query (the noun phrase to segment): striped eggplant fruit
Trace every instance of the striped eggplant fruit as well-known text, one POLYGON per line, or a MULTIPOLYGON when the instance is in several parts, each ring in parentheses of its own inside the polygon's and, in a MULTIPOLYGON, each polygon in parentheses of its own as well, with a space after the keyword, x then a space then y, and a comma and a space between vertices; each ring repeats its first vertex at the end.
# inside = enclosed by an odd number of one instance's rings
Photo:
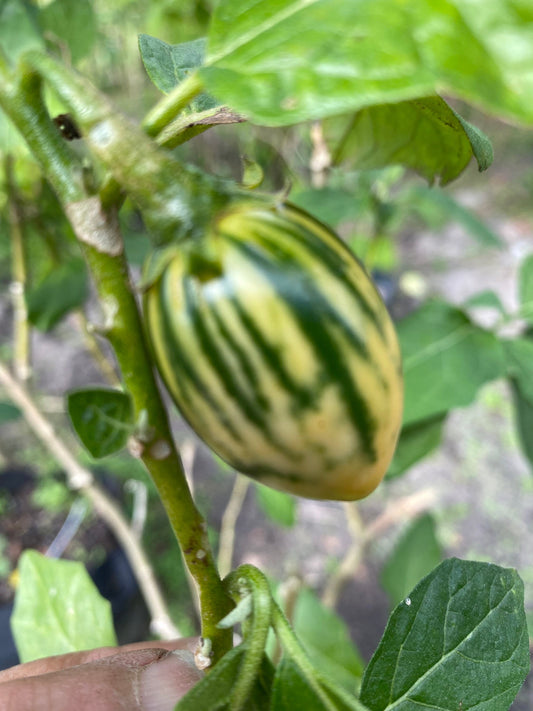
POLYGON ((382 480, 393 454, 401 424, 403 393, 400 352, 394 326, 378 293, 363 267, 337 235, 306 213, 291 205, 249 202, 233 205, 214 219, 210 231, 198 241, 170 252, 158 277, 146 290, 144 304, 147 329, 158 368, 180 412, 207 445, 237 470, 269 486, 309 498, 351 500, 366 497, 382 480))

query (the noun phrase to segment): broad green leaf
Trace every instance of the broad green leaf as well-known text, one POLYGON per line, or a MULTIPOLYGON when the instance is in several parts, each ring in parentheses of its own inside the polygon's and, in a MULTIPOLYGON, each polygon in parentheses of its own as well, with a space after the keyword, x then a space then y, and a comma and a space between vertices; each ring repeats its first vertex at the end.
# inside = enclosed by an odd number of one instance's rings
POLYGON ((75 258, 60 265, 52 270, 39 282, 37 286, 28 291, 26 298, 27 303, 29 320, 34 326, 43 331, 47 331, 51 329, 68 313, 72 310, 81 307, 88 298, 88 282, 86 266, 82 259, 75 258))
POLYGON ((293 619, 294 630, 314 665, 335 682, 353 693, 359 684, 364 667, 363 660, 352 642, 347 628, 344 622, 333 612, 324 607, 313 593, 307 589, 302 589, 296 602, 293 619))
POLYGON ((90 52, 97 38, 97 19, 90 0, 54 0, 42 9, 40 13, 40 22, 46 37, 59 46, 64 52, 65 44, 67 45, 73 62, 77 62, 90 52))
POLYGON ((11 403, 7 402, 0 401, 0 425, 9 422, 16 420, 22 415, 19 409, 11 403))
POLYGON ((404 426, 444 413, 451 409, 468 405, 473 401, 479 388, 487 382, 503 375, 505 371, 505 361, 502 344, 494 334, 474 324, 462 310, 444 302, 434 300, 428 302, 397 324, 403 357, 405 387, 404 426))
POLYGON ((504 244, 501 238, 482 220, 473 212, 459 203, 453 196, 445 191, 420 186, 407 191, 399 198, 405 209, 422 214, 429 212, 442 223, 455 222, 461 225, 468 234, 484 246, 492 248, 502 248, 504 244))
POLYGON ((89 388, 70 392, 67 397, 68 412, 75 430, 82 443, 94 458, 101 458, 118 451, 124 447, 133 430, 133 404, 130 395, 120 391, 102 388, 89 388))
POLYGON ((360 699, 373 711, 412 711, 420 709, 506 711, 515 697, 529 671, 529 645, 523 598, 523 585, 516 571, 491 564, 452 559, 445 561, 415 587, 408 597, 392 613, 381 641, 365 672, 360 699))
POLYGON ((371 0, 220 0, 215 9, 209 33, 206 65, 201 69, 208 91, 237 111, 264 125, 284 125, 356 111, 368 106, 425 97, 435 93, 460 97, 493 113, 533 123, 533 71, 533 23, 529 13, 519 12, 516 0, 465 1, 461 0, 371 0))
POLYGON ((184 80, 192 70, 201 66, 204 62, 206 40, 202 38, 176 45, 171 45, 161 40, 146 34, 140 34, 138 40, 141 57, 146 70, 151 80, 160 91, 167 93, 184 80))
POLYGON ((320 700, 317 694, 299 668, 290 657, 283 657, 276 671, 273 688, 271 711, 334 711, 333 705, 320 700))
POLYGON ((327 224, 335 228, 344 221, 356 219, 369 205, 368 193, 361 196, 345 190, 332 188, 322 188, 320 189, 309 189, 291 193, 290 200, 295 204, 327 224))
POLYGON ((519 297, 523 316, 530 321, 533 321, 533 254, 529 254, 521 263, 519 275, 519 297))
POLYGON ((255 485, 256 497, 258 505, 262 509, 266 516, 276 523, 283 526, 290 527, 294 525, 296 517, 296 505, 294 497, 283 492, 277 491, 256 483, 255 485))
POLYGON ((311 679, 302 670, 296 661, 289 656, 284 655, 276 670, 274 681, 270 711, 366 711, 364 706, 353 696, 349 701, 338 693, 332 684, 322 681, 320 672, 311 679))
POLYGON ((516 425, 522 450, 529 462, 533 465, 533 402, 526 397, 519 382, 511 378, 510 382, 513 399, 516 425))
POLYGON ((498 311, 503 315, 506 313, 505 309, 498 295, 493 290, 485 290, 473 295, 464 302, 464 307, 469 308, 475 308, 477 307, 494 309, 498 311))
POLYGON ((402 474, 417 462, 435 450, 441 444, 443 426, 446 418, 445 414, 440 414, 434 417, 403 427, 393 459, 387 473, 387 478, 392 478, 402 474))
MULTIPOLYGON (((195 69, 203 65, 205 56, 206 40, 202 38, 179 44, 172 45, 146 34, 140 34, 138 39, 140 53, 146 70, 151 80, 160 91, 167 93, 184 80, 195 69)), ((214 107, 218 103, 211 97, 203 94, 192 102, 192 107, 197 111, 202 111, 214 107)))
POLYGON ((272 698, 271 711, 324 711, 328 708, 318 699, 316 694, 303 675, 298 666, 294 663, 290 657, 283 657, 277 668, 274 681, 272 698))
POLYGON ((483 172, 489 168, 493 162, 494 156, 492 145, 489 139, 483 131, 469 122, 461 116, 455 112, 456 117, 461 123, 471 145, 473 155, 478 163, 479 172, 483 172))
MULTIPOLYGON (((229 704, 231 694, 237 677, 240 673, 246 649, 245 642, 229 651, 205 677, 190 690, 175 706, 175 711, 231 711, 229 704)), ((270 707, 270 691, 273 679, 273 672, 271 663, 264 657, 260 673, 253 688, 251 697, 247 702, 247 711, 268 711, 270 707)))
POLYGON ((44 44, 39 26, 36 8, 31 3, 24 0, 2 0, 0 4, 0 44, 6 56, 14 63, 24 51, 32 49, 42 49, 44 44))
POLYGON ((392 606, 395 606, 406 597, 413 588, 422 578, 430 573, 442 560, 442 550, 437 538, 435 519, 429 514, 424 514, 411 523, 395 546, 381 573, 381 582, 390 599, 392 606))
POLYGON ((507 359, 507 365, 508 375, 517 382, 521 393, 530 403, 533 407, 533 340, 525 338, 518 338, 516 339, 503 341, 504 346, 507 359))
POLYGON ((114 633, 110 602, 101 597, 82 563, 48 558, 33 550, 26 550, 19 560, 19 578, 11 624, 13 634, 21 662, 25 662, 51 655, 56 655, 104 646, 113 646, 118 644, 114 633))
MULTIPOLYGON (((456 113, 438 95, 420 99, 385 105, 370 106, 357 112, 344 123, 344 133, 338 145, 333 144, 334 164, 347 163, 354 166, 359 170, 380 168, 393 164, 401 164, 414 170, 431 183, 440 177, 440 184, 444 185, 455 179, 466 167, 472 157, 476 155, 482 134, 476 132, 476 149, 475 153, 470 138, 456 113)), ((488 167, 487 161, 478 162, 480 170, 488 167)))

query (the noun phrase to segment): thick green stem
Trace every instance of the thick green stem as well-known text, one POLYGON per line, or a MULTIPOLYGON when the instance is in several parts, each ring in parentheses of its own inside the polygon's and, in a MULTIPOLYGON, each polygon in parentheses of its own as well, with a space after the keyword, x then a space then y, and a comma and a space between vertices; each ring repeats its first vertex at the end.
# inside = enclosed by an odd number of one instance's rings
MULTIPOLYGON (((94 222, 87 219, 87 205, 69 205, 68 212, 84 250, 86 260, 92 273, 106 318, 105 331, 119 363, 125 388, 132 396, 137 418, 143 421, 143 434, 138 443, 140 457, 150 473, 158 490, 183 553, 188 568, 197 586, 200 602, 203 636, 212 640, 215 660, 231 647, 231 634, 216 627, 218 622, 233 606, 222 586, 207 537, 207 524, 197 509, 191 496, 170 429, 167 415, 156 383, 137 305, 129 280, 126 262, 122 251, 116 254, 108 254, 89 244, 91 236, 83 234, 84 230, 92 231, 94 222)), ((109 230, 107 243, 116 244, 117 222, 110 215, 100 225, 100 230, 109 230)))
MULTIPOLYGON (((214 662, 231 647, 231 631, 217 629, 217 623, 233 606, 225 591, 217 571, 207 538, 207 526, 192 500, 170 430, 166 411, 157 386, 138 308, 130 283, 116 211, 103 209, 98 197, 89 195, 83 182, 80 164, 51 120, 42 101, 40 79, 31 68, 23 71, 20 80, 13 81, 5 65, 0 62, 0 104, 26 139, 55 190, 74 228, 95 282, 106 320, 105 329, 116 354, 125 386, 132 396, 138 419, 146 422, 140 454, 156 485, 198 590, 200 600, 203 636, 212 639, 214 662)), ((77 110, 81 111, 85 101, 88 105, 87 113, 93 117, 97 108, 91 108, 91 95, 86 93, 83 81, 81 97, 76 97, 74 88, 69 85, 77 110)))
POLYGON ((252 609, 251 620, 246 631, 246 650, 239 674, 235 681, 231 695, 229 705, 232 711, 241 711, 246 708, 246 704, 262 663, 265 652, 271 621, 273 601, 267 580, 263 573, 253 566, 249 565, 243 565, 227 577, 224 582, 233 598, 237 601, 246 596, 251 596, 252 602, 252 609))
POLYGON ((50 56, 35 51, 24 55, 23 67, 28 66, 40 73, 49 82, 68 105, 90 149, 112 174, 117 183, 125 188, 139 206, 156 245, 174 242, 203 233, 213 214, 228 203, 235 191, 232 185, 212 177, 191 166, 184 165, 163 149, 138 126, 124 116, 89 82, 50 56))
POLYGON ((40 163, 44 173, 63 203, 79 200, 85 195, 83 184, 82 167, 76 155, 64 140, 49 116, 41 96, 42 83, 40 78, 35 72, 27 71, 16 77, 7 76, 6 68, 2 65, 0 75, 0 104, 23 135, 33 154, 40 163))
POLYGON ((151 136, 155 136, 169 124, 180 112, 184 108, 203 90, 203 84, 197 72, 195 72, 179 84, 150 111, 145 118, 142 125, 146 133, 151 136))
POLYGON ((24 221, 19 197, 13 173, 13 164, 14 160, 12 154, 6 154, 4 164, 5 181, 8 206, 8 216, 12 255, 12 276, 11 291, 13 307, 13 367, 17 379, 23 382, 30 377, 30 329, 25 295, 27 283, 26 254, 23 230, 24 221))

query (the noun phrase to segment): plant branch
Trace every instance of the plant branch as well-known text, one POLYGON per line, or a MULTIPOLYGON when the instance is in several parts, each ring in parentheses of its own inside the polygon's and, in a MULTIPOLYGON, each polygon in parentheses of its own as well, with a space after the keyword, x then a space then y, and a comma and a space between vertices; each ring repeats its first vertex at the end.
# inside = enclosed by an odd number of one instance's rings
POLYGON ((334 575, 330 578, 323 592, 322 600, 325 606, 334 609, 343 588, 350 578, 355 576, 368 546, 387 529, 400 522, 412 519, 431 508, 435 501, 437 495, 433 489, 425 489, 414 494, 399 499, 388 505, 384 512, 366 526, 362 522, 355 502, 344 504, 352 542, 334 575))
POLYGON ((184 108, 203 90, 203 83, 196 71, 186 79, 180 83, 168 94, 158 102, 146 116, 142 123, 143 130, 150 136, 154 137, 170 123, 180 112, 184 108))
MULTIPOLYGON (((224 107, 215 107, 215 108, 196 113, 179 116, 163 129, 155 138, 156 143, 161 147, 168 149, 173 149, 216 125, 245 122, 246 119, 224 107)), ((99 191, 100 198, 104 207, 121 206, 125 198, 125 194, 121 186, 112 175, 107 175, 99 191)))
POLYGON ((186 114, 179 116, 170 123, 157 135, 156 140, 160 146, 171 149, 186 142, 208 129, 216 125, 226 124, 241 123, 247 121, 244 117, 233 112, 225 106, 218 106, 201 112, 186 114))
POLYGON ((29 379, 31 373, 30 360, 30 328, 25 295, 27 284, 26 254, 23 230, 24 220, 19 197, 13 172, 14 166, 14 157, 10 154, 6 154, 4 161, 4 168, 12 258, 12 281, 10 287, 13 306, 13 368, 17 379, 23 382, 29 379))
POLYGON ((4 62, 0 62, 0 105, 22 134, 33 154, 40 164, 46 177, 63 203, 79 200, 85 195, 81 161, 62 137, 59 131, 50 118, 42 97, 42 80, 38 74, 28 69, 13 77, 9 76, 4 57, 4 62))
POLYGON ((102 212, 97 198, 89 198, 81 203, 67 205, 66 210, 79 240, 94 280, 105 317, 105 333, 115 352, 121 370, 125 388, 131 394, 137 419, 144 415, 147 419, 149 435, 140 442, 140 456, 155 483, 199 594, 202 622, 202 636, 212 639, 216 659, 231 647, 231 639, 227 630, 219 630, 216 625, 232 606, 222 586, 207 537, 207 525, 196 507, 187 484, 181 461, 170 430, 167 413, 156 382, 140 315, 129 278, 127 263, 123 251, 119 225, 114 212, 102 212), (95 223, 99 230, 99 245, 110 245, 110 251, 102 251, 93 244, 95 223))
MULTIPOLYGON (((280 606, 289 624, 293 625, 294 615, 297 601, 303 586, 302 578, 293 574, 281 583, 279 590, 280 606)), ((279 639, 276 637, 276 646, 272 655, 272 660, 275 665, 279 663, 282 657, 283 650, 279 639)))
POLYGON ((332 162, 331 155, 325 140, 321 121, 316 121, 311 124, 310 131, 310 136, 312 144, 312 153, 309 161, 309 165, 311 176, 311 183, 314 188, 322 188, 326 185, 327 173, 331 166, 332 162))
POLYGON ((66 473, 68 485, 71 489, 79 491, 89 499, 95 511, 109 527, 125 551, 129 560, 150 613, 152 632, 162 638, 172 638, 181 636, 171 619, 147 557, 118 507, 94 480, 92 473, 80 464, 70 450, 59 437, 51 425, 49 420, 42 414, 24 388, 17 382, 4 365, 0 363, 0 383, 11 400, 22 412, 28 425, 66 473))
POLYGON ((251 598, 252 604, 252 615, 246 622, 245 642, 246 648, 243 661, 232 689, 228 704, 232 711, 242 711, 249 699, 249 695, 258 673, 264 656, 271 622, 273 602, 267 579, 261 571, 250 565, 243 565, 227 577, 224 582, 228 590, 236 602, 240 602, 245 598, 251 598))
POLYGON ((236 474, 230 498, 228 502, 222 517, 219 542, 218 565, 221 577, 225 577, 231 571, 234 551, 235 531, 237 519, 241 511, 248 490, 250 485, 250 481, 242 475, 236 474))

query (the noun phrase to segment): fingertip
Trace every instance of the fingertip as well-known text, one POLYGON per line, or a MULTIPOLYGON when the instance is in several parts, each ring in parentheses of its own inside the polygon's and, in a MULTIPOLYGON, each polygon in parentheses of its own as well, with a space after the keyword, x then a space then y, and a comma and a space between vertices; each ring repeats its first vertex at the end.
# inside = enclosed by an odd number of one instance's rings
POLYGON ((139 673, 138 690, 139 706, 142 711, 173 711, 176 703, 203 677, 203 673, 197 669, 192 652, 188 650, 175 650, 164 654, 157 660, 147 666, 139 673))

